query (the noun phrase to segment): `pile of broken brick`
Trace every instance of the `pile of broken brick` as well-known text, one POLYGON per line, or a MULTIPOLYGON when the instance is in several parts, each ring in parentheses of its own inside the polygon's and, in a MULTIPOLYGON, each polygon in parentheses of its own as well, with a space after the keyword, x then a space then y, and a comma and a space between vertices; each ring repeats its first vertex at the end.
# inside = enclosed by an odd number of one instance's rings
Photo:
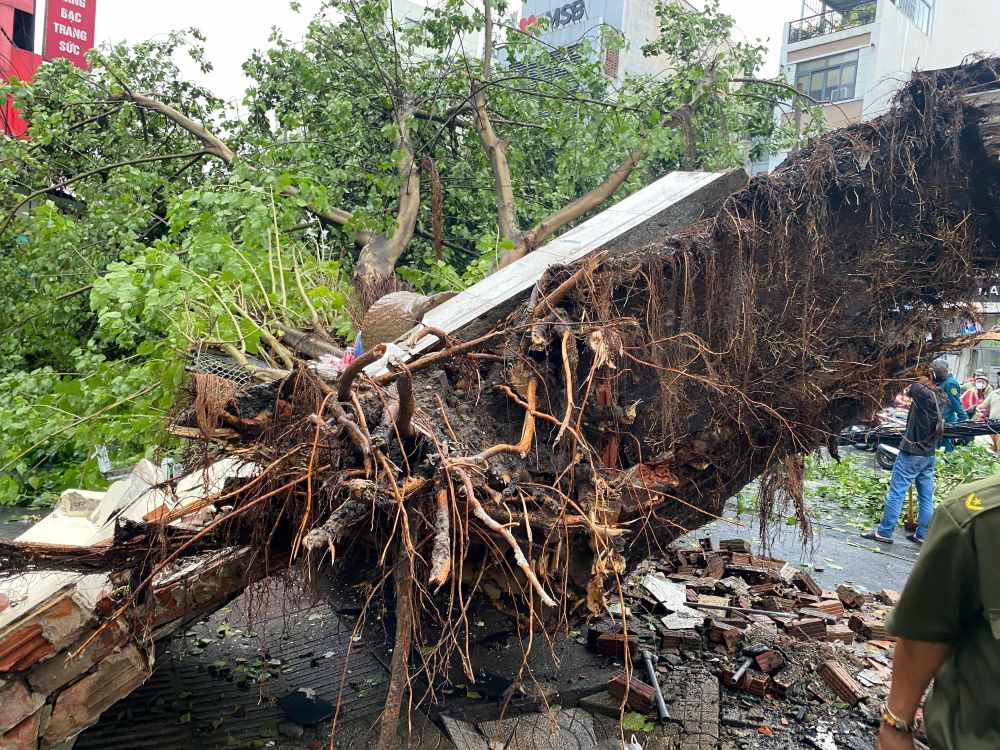
POLYGON ((876 711, 890 684, 893 637, 886 632, 886 619, 899 594, 888 589, 872 594, 845 583, 833 591, 823 590, 810 575, 782 560, 752 554, 751 544, 745 539, 723 540, 715 550, 710 539, 702 539, 696 549, 672 549, 662 557, 645 561, 624 585, 623 597, 610 603, 610 615, 591 623, 586 636, 589 649, 625 664, 626 653, 632 668, 613 677, 607 691, 630 711, 664 719, 657 703, 657 692, 665 693, 665 704, 683 700, 683 695, 670 695, 667 686, 679 684, 666 676, 693 670, 713 672, 723 690, 723 726, 728 694, 728 705, 777 705, 775 727, 767 727, 761 711, 756 722, 730 718, 729 725, 765 734, 781 732, 787 716, 804 716, 810 705, 829 714, 850 712, 860 728, 877 724, 876 711), (780 704, 794 705, 794 710, 780 710, 780 704))

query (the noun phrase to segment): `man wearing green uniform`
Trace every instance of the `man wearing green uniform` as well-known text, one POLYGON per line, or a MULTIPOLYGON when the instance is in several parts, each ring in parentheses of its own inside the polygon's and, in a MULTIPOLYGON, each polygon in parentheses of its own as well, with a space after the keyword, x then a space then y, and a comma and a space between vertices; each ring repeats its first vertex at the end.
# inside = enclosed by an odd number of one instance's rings
POLYGON ((932 677, 935 685, 925 707, 925 721, 932 750, 997 750, 1000 746, 1000 548, 1000 475, 958 487, 938 509, 918 560, 888 623, 889 631, 898 638, 894 654, 892 684, 878 736, 880 750, 913 750, 912 723, 921 699, 932 677))

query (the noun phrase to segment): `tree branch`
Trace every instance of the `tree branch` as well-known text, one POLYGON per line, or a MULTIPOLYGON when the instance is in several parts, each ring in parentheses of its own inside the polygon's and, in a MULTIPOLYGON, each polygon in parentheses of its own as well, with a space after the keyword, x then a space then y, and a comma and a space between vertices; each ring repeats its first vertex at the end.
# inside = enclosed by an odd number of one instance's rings
POLYGON ((396 263, 414 235, 420 204, 420 175, 417 167, 409 120, 413 114, 413 105, 410 96, 402 93, 395 103, 394 114, 399 132, 396 143, 399 154, 398 171, 401 181, 395 229, 389 238, 380 233, 373 234, 362 250, 355 268, 355 278, 362 283, 369 284, 392 274, 396 263))
POLYGON ((177 159, 187 159, 208 154, 207 149, 202 151, 188 152, 142 157, 108 164, 86 171, 52 184, 29 194, 14 206, 0 227, 0 235, 4 232, 17 215, 18 211, 33 200, 54 190, 58 190, 92 176, 108 171, 128 166, 177 159))
POLYGON ((615 193, 628 178, 644 155, 644 150, 638 149, 629 155, 621 165, 598 186, 543 219, 524 235, 524 242, 504 254, 501 259, 501 267, 508 265, 537 247, 547 237, 565 225, 598 206, 615 193))
POLYGON ((128 92, 111 96, 112 100, 125 102, 129 101, 142 108, 157 112, 189 133, 193 135, 201 142, 206 153, 215 156, 224 162, 228 166, 232 166, 235 159, 235 154, 224 142, 201 124, 191 119, 175 108, 146 95, 128 92))
POLYGON ((510 141, 497 139, 488 109, 485 90, 491 76, 492 70, 493 41, 492 36, 493 26, 491 0, 483 0, 485 25, 484 36, 483 73, 487 84, 476 89, 474 82, 472 98, 475 126, 481 142, 490 162, 495 184, 495 197, 498 224, 501 237, 511 241, 517 246, 523 245, 523 235, 516 216, 516 207, 510 169, 505 151, 510 141))
MULTIPOLYGON (((228 166, 233 167, 236 156, 227 144, 201 124, 185 115, 174 107, 146 95, 128 92, 112 96, 112 101, 130 102, 138 107, 156 112, 198 139, 204 147, 204 154, 215 156, 228 166)), ((350 212, 338 208, 322 209, 308 204, 305 209, 322 220, 341 226, 348 224, 354 218, 350 212)), ((367 232, 357 232, 353 241, 363 245, 371 240, 371 234, 367 232)), ((297 188, 290 186, 282 192, 287 197, 296 198, 300 194, 297 188)))

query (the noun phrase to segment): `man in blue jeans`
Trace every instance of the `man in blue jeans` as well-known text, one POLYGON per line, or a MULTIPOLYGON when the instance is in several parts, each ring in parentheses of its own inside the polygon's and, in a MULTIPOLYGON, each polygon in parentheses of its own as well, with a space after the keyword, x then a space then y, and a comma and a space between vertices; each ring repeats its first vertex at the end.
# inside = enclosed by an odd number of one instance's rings
POLYGON ((925 375, 909 386, 908 393, 912 401, 903 438, 900 445, 900 452, 894 464, 881 523, 877 528, 862 535, 865 538, 888 544, 893 544, 893 534, 898 522, 906 493, 911 484, 916 483, 919 504, 918 525, 916 532, 907 536, 912 543, 923 544, 933 513, 933 488, 935 452, 943 437, 944 421, 938 385, 948 377, 947 368, 932 367, 930 376, 925 375))

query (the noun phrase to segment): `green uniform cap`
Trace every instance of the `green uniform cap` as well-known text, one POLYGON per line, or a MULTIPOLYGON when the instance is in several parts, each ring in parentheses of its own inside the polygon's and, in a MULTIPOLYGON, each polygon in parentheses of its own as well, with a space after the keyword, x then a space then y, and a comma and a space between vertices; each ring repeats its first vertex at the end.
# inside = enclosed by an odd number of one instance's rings
POLYGON ((925 719, 931 747, 935 750, 997 750, 1000 746, 1000 475, 958 487, 937 510, 921 553, 888 624, 891 634, 912 640, 952 644, 955 650, 936 675, 933 691, 925 707, 925 719))

